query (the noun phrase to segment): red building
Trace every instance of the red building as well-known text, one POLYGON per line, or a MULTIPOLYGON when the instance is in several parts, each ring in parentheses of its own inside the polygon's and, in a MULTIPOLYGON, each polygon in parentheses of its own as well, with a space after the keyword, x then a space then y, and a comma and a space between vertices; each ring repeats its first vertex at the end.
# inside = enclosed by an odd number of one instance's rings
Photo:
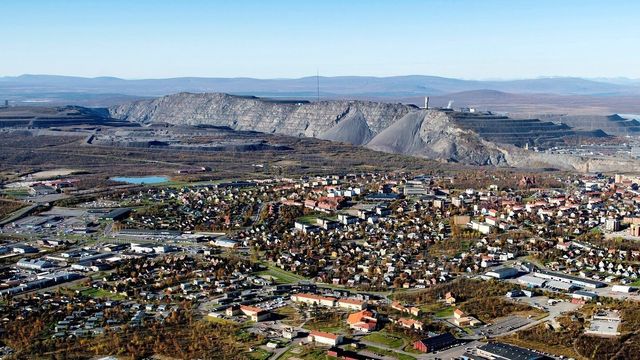
POLYGON ((414 342, 414 348, 424 353, 436 351, 455 345, 458 341, 454 336, 449 333, 444 333, 442 334, 436 335, 426 338, 414 342))

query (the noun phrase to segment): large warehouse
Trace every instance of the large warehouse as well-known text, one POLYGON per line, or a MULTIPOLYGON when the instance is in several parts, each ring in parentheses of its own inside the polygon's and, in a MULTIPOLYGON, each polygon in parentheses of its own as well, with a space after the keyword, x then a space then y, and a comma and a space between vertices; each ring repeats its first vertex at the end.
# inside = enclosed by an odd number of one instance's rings
POLYGON ((544 270, 539 270, 535 272, 534 271, 533 275, 540 278, 562 282, 572 284, 580 287, 593 288, 599 288, 607 286, 605 283, 598 281, 579 277, 566 274, 560 273, 544 270))
POLYGON ((495 343, 488 343, 479 347, 477 353, 480 356, 487 359, 496 360, 545 360, 549 358, 539 353, 523 348, 502 343, 493 342, 495 343))

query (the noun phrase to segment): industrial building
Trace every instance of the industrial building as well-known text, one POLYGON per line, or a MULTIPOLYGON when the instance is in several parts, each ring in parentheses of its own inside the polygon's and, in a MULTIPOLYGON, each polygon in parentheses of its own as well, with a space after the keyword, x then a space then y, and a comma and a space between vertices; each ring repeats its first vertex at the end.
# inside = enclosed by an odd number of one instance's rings
POLYGON ((588 301, 594 300, 598 298, 597 294, 592 292, 580 290, 578 290, 571 294, 573 299, 588 301))
POLYGON ((118 209, 114 209, 100 217, 101 219, 106 220, 115 221, 120 220, 125 218, 130 214, 131 210, 130 208, 116 208, 118 209))
POLYGON ((606 287, 605 283, 598 281, 560 273, 544 270, 539 270, 534 272, 534 276, 545 279, 557 281, 572 284, 580 287, 593 288, 597 288, 606 287))
POLYGON ((82 275, 76 273, 66 272, 58 272, 51 274, 45 275, 38 279, 33 281, 27 282, 11 288, 0 290, 0 297, 19 294, 23 292, 44 288, 56 285, 62 283, 72 281, 77 279, 82 278, 82 275))
POLYGON ((512 278, 518 275, 518 270, 514 268, 509 267, 505 267, 492 270, 491 270, 484 275, 498 279, 505 279, 512 278))
POLYGON ((55 267, 56 266, 52 263, 48 261, 44 260, 34 260, 24 259, 24 258, 19 260, 16 264, 17 267, 30 270, 42 271, 48 269, 55 267))
POLYGON ((38 249, 26 244, 14 244, 9 246, 12 250, 13 253, 23 254, 34 253, 38 253, 39 251, 38 249))
POLYGON ((519 283, 530 288, 539 288, 544 286, 546 282, 546 280, 541 278, 530 275, 527 274, 522 276, 517 279, 518 283, 519 283))
POLYGON ((495 343, 488 343, 477 348, 477 355, 483 358, 491 360, 544 360, 549 358, 534 351, 519 347, 502 343, 493 342, 495 343))
POLYGON ((621 285, 613 285, 611 291, 615 292, 626 293, 630 293, 636 290, 635 288, 631 286, 621 285))
POLYGON ((440 350, 454 345, 458 343, 458 340, 451 334, 447 332, 438 335, 434 335, 414 342, 414 348, 419 351, 424 352, 431 352, 440 350))
POLYGON ((139 239, 174 239, 182 236, 182 232, 177 230, 168 230, 146 229, 121 229, 113 234, 114 237, 136 238, 139 239))

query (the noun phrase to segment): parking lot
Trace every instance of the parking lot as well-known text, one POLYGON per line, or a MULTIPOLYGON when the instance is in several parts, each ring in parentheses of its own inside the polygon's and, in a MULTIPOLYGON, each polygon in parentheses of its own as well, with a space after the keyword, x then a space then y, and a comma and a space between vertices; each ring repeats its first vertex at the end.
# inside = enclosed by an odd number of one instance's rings
POLYGON ((549 304, 549 298, 545 296, 537 296, 539 297, 527 298, 518 298, 517 301, 524 302, 534 307, 545 311, 549 313, 549 318, 551 322, 555 325, 555 319, 560 316, 564 314, 575 310, 581 307, 581 305, 572 303, 568 301, 561 301, 553 302, 553 304, 549 304))
POLYGON ((515 330, 531 323, 535 321, 535 320, 524 317, 518 316, 509 316, 504 318, 499 319, 492 324, 487 326, 478 328, 473 331, 478 335, 490 337, 497 336, 515 330))

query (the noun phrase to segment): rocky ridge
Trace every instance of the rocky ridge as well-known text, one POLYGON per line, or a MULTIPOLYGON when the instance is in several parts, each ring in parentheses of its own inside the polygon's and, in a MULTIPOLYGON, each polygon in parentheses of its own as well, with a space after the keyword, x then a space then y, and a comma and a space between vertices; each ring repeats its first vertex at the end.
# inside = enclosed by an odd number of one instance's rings
POLYGON ((610 171, 636 165, 635 161, 624 159, 600 159, 558 154, 541 153, 525 150, 511 144, 496 143, 481 136, 475 131, 460 125, 458 120, 449 112, 437 110, 424 110, 411 105, 364 101, 349 101, 345 100, 310 102, 275 101, 251 97, 243 97, 217 93, 211 94, 180 93, 155 99, 137 101, 109 108, 111 117, 145 124, 162 123, 195 125, 202 124, 228 127, 235 130, 254 131, 295 136, 313 137, 365 146, 373 150, 475 165, 509 166, 533 168, 554 168, 583 171, 610 171))
MULTIPOLYGON (((293 136, 319 137, 344 119, 356 116, 365 121, 367 126, 372 133, 378 133, 411 111, 416 111, 416 107, 408 105, 363 101, 350 101, 342 100, 313 102, 288 102, 268 101, 253 97, 242 97, 218 93, 202 94, 181 93, 150 100, 143 100, 112 107, 110 113, 112 117, 141 123, 162 122, 177 124, 206 124, 229 127, 236 130, 255 131, 267 133, 276 133, 293 136)), ((330 141, 334 138, 324 136, 330 141)))

